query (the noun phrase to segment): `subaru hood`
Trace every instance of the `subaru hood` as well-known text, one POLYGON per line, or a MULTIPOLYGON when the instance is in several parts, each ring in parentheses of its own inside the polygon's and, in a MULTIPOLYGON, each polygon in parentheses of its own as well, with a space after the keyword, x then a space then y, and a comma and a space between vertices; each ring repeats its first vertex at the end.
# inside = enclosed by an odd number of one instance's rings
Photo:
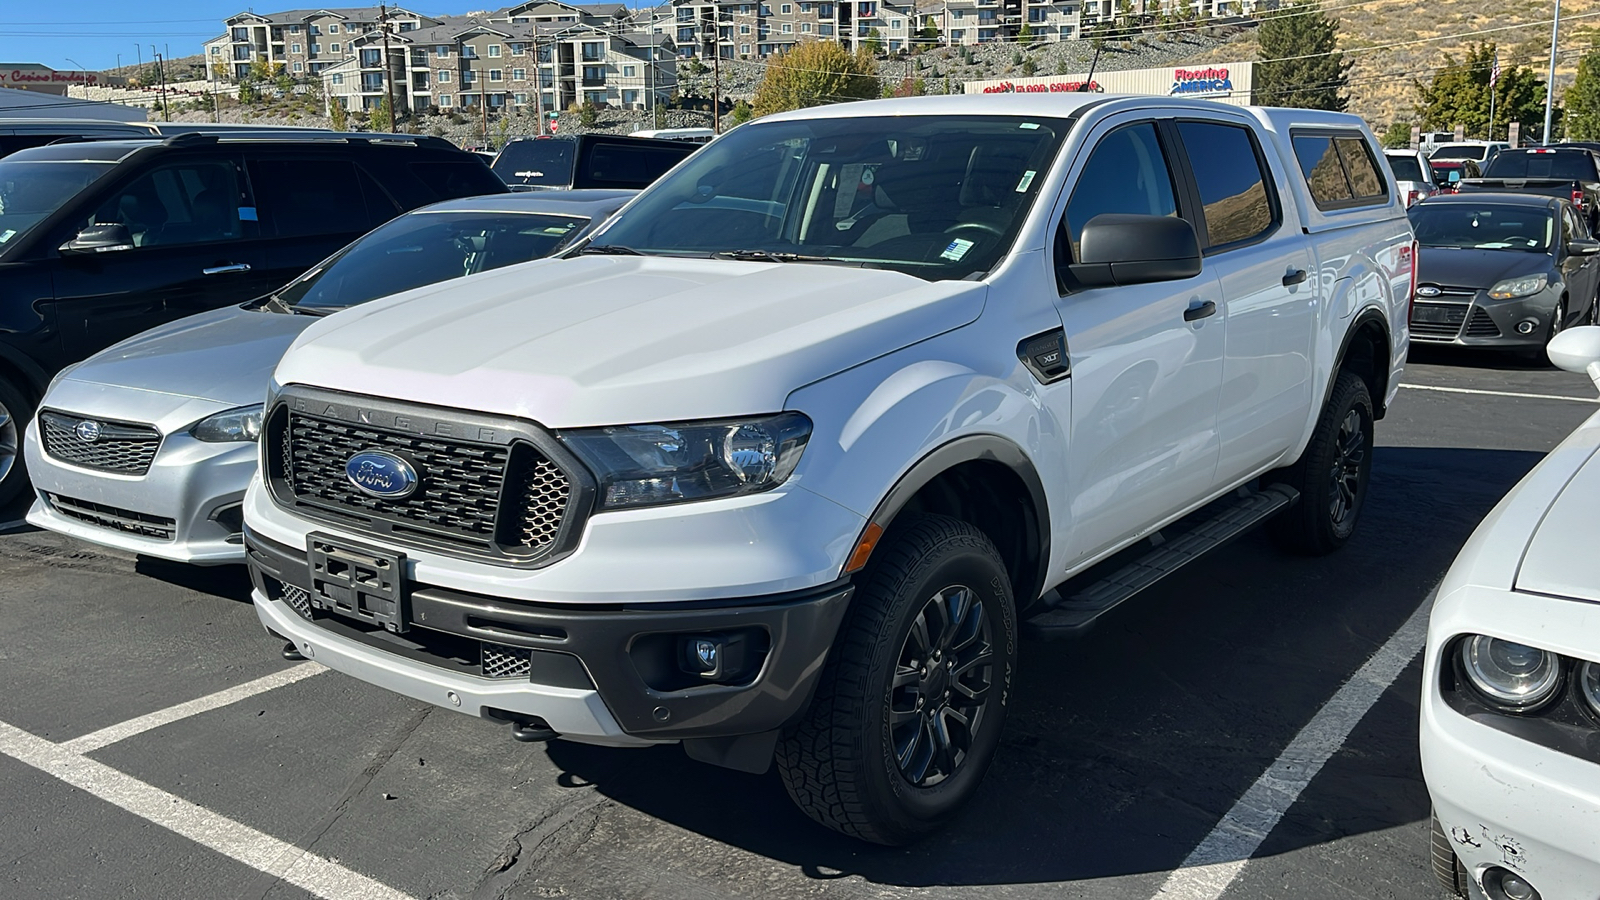
POLYGON ((72 368, 65 380, 139 390, 218 402, 230 407, 259 403, 267 394, 270 375, 281 356, 299 334, 318 319, 308 316, 272 313, 231 306, 169 322, 112 346, 72 368))
POLYGON ((819 264, 738 262, 703 259, 589 256, 531 262, 414 290, 338 313, 308 328, 279 365, 275 380, 385 398, 524 418, 560 428, 747 415, 779 411, 793 390, 865 361, 971 322, 981 313, 987 287, 973 282, 929 282, 891 271, 819 264))

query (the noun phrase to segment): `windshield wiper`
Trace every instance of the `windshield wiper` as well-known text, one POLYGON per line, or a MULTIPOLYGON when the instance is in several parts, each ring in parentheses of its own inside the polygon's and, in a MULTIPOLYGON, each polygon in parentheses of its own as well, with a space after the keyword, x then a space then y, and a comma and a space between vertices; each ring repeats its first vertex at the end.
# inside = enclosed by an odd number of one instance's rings
POLYGON ((864 266, 865 262, 826 256, 808 255, 789 252, 781 252, 752 249, 742 249, 712 253, 711 257, 717 259, 726 259, 740 261, 777 262, 785 263, 792 262, 817 262, 857 266, 864 266))
POLYGON ((591 244, 578 251, 580 255, 592 254, 597 255, 615 255, 642 256, 643 254, 633 248, 621 245, 601 245, 591 244))

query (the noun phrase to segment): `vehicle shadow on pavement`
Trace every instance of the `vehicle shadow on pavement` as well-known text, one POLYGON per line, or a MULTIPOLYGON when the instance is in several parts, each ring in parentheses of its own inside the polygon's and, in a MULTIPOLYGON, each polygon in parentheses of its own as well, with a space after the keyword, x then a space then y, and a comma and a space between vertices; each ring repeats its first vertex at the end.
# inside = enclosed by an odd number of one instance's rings
MULTIPOLYGON (((1216 553, 1111 613, 1087 636, 1071 642, 1026 642, 1001 752, 974 804, 947 829, 913 848, 882 848, 853 841, 814 825, 791 805, 775 772, 755 777, 695 763, 675 748, 611 750, 556 741, 547 746, 552 762, 635 814, 599 848, 579 847, 541 865, 540 890, 595 871, 623 855, 660 860, 664 853, 718 854, 717 843, 790 864, 797 880, 859 878, 871 883, 910 886, 1043 883, 1148 875, 1146 891, 1180 863, 1338 688, 1422 602, 1481 518, 1542 456, 1528 451, 1379 447, 1362 528, 1348 547, 1326 558, 1293 557, 1276 550, 1264 529, 1216 553)), ((1338 790, 1311 788, 1267 844, 1267 854, 1289 853, 1346 836, 1416 823, 1429 815, 1416 757, 1414 699, 1385 714, 1387 738, 1359 747, 1360 765, 1337 769, 1338 790)), ((870 895, 841 885, 826 896, 870 895)), ((1417 691, 1413 676, 1394 689, 1417 691)), ((678 896, 667 882, 655 896, 678 896)), ((699 895, 684 881, 681 896, 699 895)))
POLYGON ((135 566, 135 573, 185 589, 245 603, 251 603, 251 583, 246 567, 242 565, 194 566, 147 557, 138 557, 135 566))

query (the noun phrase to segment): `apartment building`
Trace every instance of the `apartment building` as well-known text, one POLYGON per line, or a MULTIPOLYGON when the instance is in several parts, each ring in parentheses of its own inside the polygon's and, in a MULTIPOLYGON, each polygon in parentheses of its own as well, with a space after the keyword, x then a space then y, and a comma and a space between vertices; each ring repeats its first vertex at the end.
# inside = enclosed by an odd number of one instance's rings
POLYGON ((339 103, 348 109, 372 109, 388 94, 385 71, 393 81, 394 103, 401 110, 423 111, 428 109, 553 110, 584 102, 622 108, 643 108, 672 94, 676 86, 675 50, 670 38, 639 25, 625 4, 575 5, 552 0, 533 0, 494 11, 461 16, 426 17, 392 7, 387 9, 388 33, 379 24, 379 8, 294 11, 266 15, 242 14, 228 20, 230 32, 206 44, 214 77, 244 78, 252 62, 282 63, 290 74, 320 76, 327 104, 339 103))

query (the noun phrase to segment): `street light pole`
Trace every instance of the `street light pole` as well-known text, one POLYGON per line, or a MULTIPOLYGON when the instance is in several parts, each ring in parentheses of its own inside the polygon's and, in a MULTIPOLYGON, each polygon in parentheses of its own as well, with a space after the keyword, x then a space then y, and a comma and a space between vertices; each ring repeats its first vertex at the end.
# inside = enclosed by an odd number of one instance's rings
POLYGON ((1556 70, 1557 50, 1557 40, 1559 28, 1560 10, 1560 0, 1555 0, 1555 6, 1550 51, 1543 133, 1543 143, 1550 144, 1552 135, 1552 117, 1554 82, 1556 70))
MULTIPOLYGON (((76 66, 80 72, 87 74, 87 71, 82 64, 69 57, 63 57, 64 60, 76 66)), ((88 100, 87 80, 83 83, 84 91, 84 98, 88 100)), ((70 96, 70 81, 68 87, 68 96, 70 96)))
POLYGON ((155 51, 155 47, 152 43, 152 53, 156 63, 160 86, 159 101, 162 108, 164 121, 170 121, 170 111, 168 107, 163 57, 155 51))

